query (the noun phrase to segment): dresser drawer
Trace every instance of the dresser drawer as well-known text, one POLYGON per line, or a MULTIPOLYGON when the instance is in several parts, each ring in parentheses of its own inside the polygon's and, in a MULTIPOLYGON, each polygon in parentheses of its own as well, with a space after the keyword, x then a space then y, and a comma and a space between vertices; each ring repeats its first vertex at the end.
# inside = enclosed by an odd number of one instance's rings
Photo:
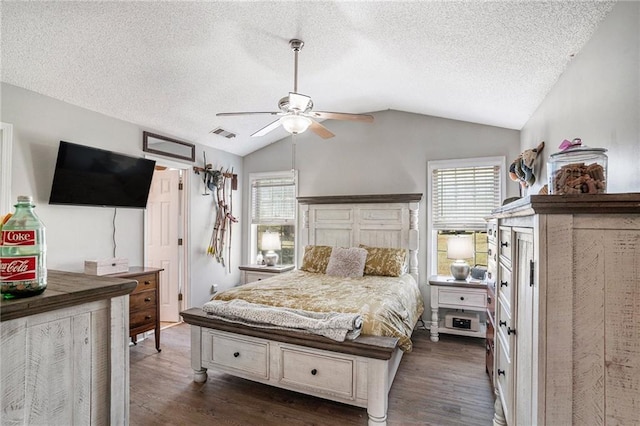
POLYGON ((335 395, 348 398, 354 398, 354 359, 315 354, 292 348, 282 347, 280 352, 281 362, 280 382, 289 387, 315 391, 319 393, 335 395))
POLYGON ((147 274, 143 275, 132 277, 137 280, 138 284, 132 293, 133 294, 144 291, 153 289, 157 289, 157 285, 156 274, 147 274))
POLYGON ((268 342, 260 339, 256 339, 239 337, 218 332, 208 332, 207 342, 203 345, 206 349, 204 357, 208 362, 216 366, 220 366, 263 379, 267 379, 269 372, 269 346, 268 342))
POLYGON ((507 419, 508 424, 511 424, 510 420, 513 402, 513 385, 514 381, 512 377, 512 363, 510 357, 503 349, 502 342, 498 340, 495 353, 496 359, 495 383, 500 398, 501 398, 505 419, 507 419))
POLYGON ((133 330, 140 327, 148 326, 151 328, 155 327, 157 315, 155 306, 152 306, 147 309, 136 311, 130 310, 130 329, 133 330))
POLYGON ((501 263, 499 267, 500 271, 499 275, 499 279, 496 285, 497 290, 500 298, 507 304, 507 310, 510 310, 511 306, 513 306, 513 287, 514 285, 512 281, 511 271, 505 266, 501 263))
POLYGON ((498 306, 496 314, 496 325, 495 323, 497 338, 500 336, 505 347, 505 352, 509 355, 511 354, 515 338, 515 334, 513 333, 514 327, 513 321, 510 312, 506 308, 502 300, 498 300, 498 306))
POLYGON ((157 298, 157 292, 154 290, 149 290, 147 291, 141 292, 130 295, 130 311, 135 311, 143 309, 147 309, 156 306, 157 298))
POLYGON ((457 307, 462 307, 466 306, 471 307, 482 308, 486 308, 486 290, 479 290, 473 291, 473 289, 466 290, 446 289, 441 289, 438 293, 438 303, 443 306, 448 305, 454 305, 457 307))
POLYGON ((509 227, 499 227, 499 251, 500 257, 506 261, 510 266, 512 258, 512 229, 509 227))

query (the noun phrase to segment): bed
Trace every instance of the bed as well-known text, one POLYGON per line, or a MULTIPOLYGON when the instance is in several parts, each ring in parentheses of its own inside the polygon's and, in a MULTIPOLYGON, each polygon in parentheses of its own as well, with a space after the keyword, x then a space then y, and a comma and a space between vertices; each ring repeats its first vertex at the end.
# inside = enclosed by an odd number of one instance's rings
MULTIPOLYGON (((411 341, 396 332, 372 334, 366 318, 359 336, 352 340, 339 341, 328 337, 287 329, 267 329, 211 317, 201 306, 184 311, 180 314, 191 327, 191 362, 196 383, 206 381, 208 368, 254 381, 340 402, 366 408, 370 425, 385 425, 387 417, 388 395, 404 351, 411 350, 411 341)), ((401 248, 407 251, 406 274, 403 279, 418 285, 418 208, 422 194, 395 194, 339 197, 310 197, 298 198, 302 214, 299 232, 300 259, 306 246, 401 248)), ((281 284, 270 279, 262 283, 234 289, 230 293, 253 293, 260 297, 259 285, 280 289, 281 284)), ((309 273, 297 270, 286 274, 286 280, 301 283, 307 280, 304 275, 309 273)), ((417 317, 411 315, 403 321, 409 324, 409 337, 417 317)), ((421 313, 417 306, 418 318, 421 313)), ((230 299, 239 295, 233 294, 230 299)))

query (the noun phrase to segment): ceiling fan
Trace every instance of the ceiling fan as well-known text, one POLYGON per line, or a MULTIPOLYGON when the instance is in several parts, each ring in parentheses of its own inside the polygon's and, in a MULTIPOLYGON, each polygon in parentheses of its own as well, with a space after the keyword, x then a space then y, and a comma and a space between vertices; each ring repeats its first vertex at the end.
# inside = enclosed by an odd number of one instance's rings
POLYGON ((374 119, 373 115, 335 112, 313 111, 313 103, 310 97, 297 92, 298 55, 304 44, 303 40, 296 39, 292 39, 289 43, 294 54, 294 85, 293 92, 279 100, 278 105, 280 111, 276 112, 237 112, 217 113, 216 116, 258 115, 259 114, 280 116, 280 118, 272 122, 251 135, 253 137, 263 136, 281 126, 290 133, 295 134, 303 133, 309 128, 316 134, 325 139, 336 136, 324 126, 314 119, 322 119, 347 120, 372 123, 374 119))

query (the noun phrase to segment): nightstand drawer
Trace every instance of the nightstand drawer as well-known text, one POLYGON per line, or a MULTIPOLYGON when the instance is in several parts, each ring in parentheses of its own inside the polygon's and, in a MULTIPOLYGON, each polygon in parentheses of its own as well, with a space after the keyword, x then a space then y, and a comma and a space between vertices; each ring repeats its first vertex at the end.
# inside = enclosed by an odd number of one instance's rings
POLYGON ((467 307, 486 308, 486 290, 478 290, 472 291, 473 289, 464 290, 450 289, 441 289, 438 294, 438 303, 441 305, 454 305, 460 307, 469 306, 467 307))
POLYGON ((354 360, 349 358, 343 358, 329 355, 325 356, 288 348, 281 348, 281 362, 282 368, 280 381, 288 386, 312 390, 320 393, 338 395, 342 397, 353 398, 354 392, 353 378, 354 370, 354 360))
POLYGON ((143 275, 132 277, 137 280, 138 284, 132 293, 133 294, 144 291, 153 289, 157 289, 157 285, 156 274, 147 274, 143 275))
POLYGON ((155 326, 157 317, 156 310, 156 306, 152 306, 147 309, 138 311, 130 311, 130 329, 132 330, 141 327, 148 326, 152 327, 155 326))
POLYGON ((246 271, 245 275, 246 279, 245 285, 246 284, 263 280, 274 276, 274 274, 270 273, 265 273, 249 271, 246 271))
POLYGON ((140 292, 130 295, 130 311, 135 311, 140 310, 147 309, 151 307, 155 307, 157 302, 157 292, 154 290, 150 290, 146 291, 140 292))

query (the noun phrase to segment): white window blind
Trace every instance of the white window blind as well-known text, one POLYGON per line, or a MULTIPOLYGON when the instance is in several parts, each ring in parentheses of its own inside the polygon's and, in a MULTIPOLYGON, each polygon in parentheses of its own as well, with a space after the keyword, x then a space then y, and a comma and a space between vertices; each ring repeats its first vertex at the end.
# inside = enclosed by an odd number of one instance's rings
POLYGON ((437 230, 486 230, 486 223, 485 218, 489 216, 491 211, 501 205, 500 166, 487 166, 471 167, 461 167, 433 169, 432 174, 432 208, 433 228, 437 230))
POLYGON ((295 217, 296 202, 295 191, 295 180, 293 174, 290 176, 283 176, 259 178, 251 180, 251 203, 252 207, 251 220, 253 224, 280 224, 294 221, 295 217))

